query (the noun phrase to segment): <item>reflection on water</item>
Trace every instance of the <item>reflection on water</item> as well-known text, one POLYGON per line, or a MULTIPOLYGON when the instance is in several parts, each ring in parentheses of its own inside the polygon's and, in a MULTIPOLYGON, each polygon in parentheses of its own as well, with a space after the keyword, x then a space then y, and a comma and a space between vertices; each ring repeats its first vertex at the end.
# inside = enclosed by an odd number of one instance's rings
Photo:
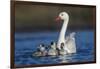
POLYGON ((59 56, 60 61, 61 59, 60 63, 67 63, 69 61, 65 58, 67 58, 66 55, 61 55, 63 56, 59 56))
MULTIPOLYGON (((41 43, 45 43, 45 46, 48 47, 49 47, 51 41, 57 41, 58 35, 58 33, 56 32, 43 32, 27 33, 16 33, 15 36, 15 64, 18 65, 23 65, 38 64, 50 64, 65 63, 81 62, 88 61, 94 61, 94 53, 93 55, 94 51, 94 35, 93 31, 76 31, 76 34, 75 39, 76 37, 77 53, 75 54, 71 54, 65 55, 53 56, 37 57, 33 57, 32 54, 35 50, 36 51, 37 46, 41 43)), ((67 34, 70 33, 69 31, 67 34)))

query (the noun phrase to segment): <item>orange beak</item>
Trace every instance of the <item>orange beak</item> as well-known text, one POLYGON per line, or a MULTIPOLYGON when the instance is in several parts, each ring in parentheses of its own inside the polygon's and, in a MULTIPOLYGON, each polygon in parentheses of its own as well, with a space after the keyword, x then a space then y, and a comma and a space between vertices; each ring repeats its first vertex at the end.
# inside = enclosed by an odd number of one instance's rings
POLYGON ((58 16, 56 19, 57 22, 61 20, 62 19, 58 16))

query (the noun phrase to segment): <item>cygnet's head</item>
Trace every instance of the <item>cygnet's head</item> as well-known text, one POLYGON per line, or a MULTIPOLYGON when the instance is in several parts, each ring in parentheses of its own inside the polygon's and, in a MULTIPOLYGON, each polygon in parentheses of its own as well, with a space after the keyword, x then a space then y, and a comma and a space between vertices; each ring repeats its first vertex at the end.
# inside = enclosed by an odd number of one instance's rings
POLYGON ((61 43, 61 49, 65 48, 64 47, 64 43, 61 43))
POLYGON ((56 42, 51 42, 51 48, 56 49, 56 42))
POLYGON ((40 48, 45 46, 43 45, 45 44, 40 44, 39 46, 40 48))
POLYGON ((51 45, 56 45, 56 42, 53 42, 52 40, 51 45))

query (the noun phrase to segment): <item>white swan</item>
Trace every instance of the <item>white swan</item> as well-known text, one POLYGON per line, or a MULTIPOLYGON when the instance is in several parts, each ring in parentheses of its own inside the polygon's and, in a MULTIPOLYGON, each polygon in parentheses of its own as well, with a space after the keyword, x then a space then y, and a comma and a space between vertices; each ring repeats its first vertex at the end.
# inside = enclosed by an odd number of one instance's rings
POLYGON ((69 53, 76 53, 76 49, 75 38, 74 37, 75 33, 71 33, 69 36, 65 37, 66 30, 68 25, 69 17, 68 13, 65 12, 61 12, 57 18, 56 20, 63 20, 64 22, 63 21, 63 26, 62 26, 58 40, 57 45, 57 46, 61 51, 61 43, 64 43, 64 50, 66 50, 68 54, 69 53))

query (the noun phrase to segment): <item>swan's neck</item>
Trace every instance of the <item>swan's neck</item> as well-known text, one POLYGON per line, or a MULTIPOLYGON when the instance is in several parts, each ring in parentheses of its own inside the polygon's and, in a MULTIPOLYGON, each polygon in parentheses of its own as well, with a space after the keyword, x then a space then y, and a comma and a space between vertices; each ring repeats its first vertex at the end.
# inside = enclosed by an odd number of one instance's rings
POLYGON ((65 35, 67 28, 68 24, 68 20, 65 20, 61 29, 60 34, 60 39, 65 39, 65 35))
POLYGON ((62 26, 59 37, 58 41, 58 45, 59 47, 61 43, 64 42, 65 42, 65 34, 67 29, 68 23, 69 20, 67 19, 68 20, 64 20, 63 26, 62 26))

